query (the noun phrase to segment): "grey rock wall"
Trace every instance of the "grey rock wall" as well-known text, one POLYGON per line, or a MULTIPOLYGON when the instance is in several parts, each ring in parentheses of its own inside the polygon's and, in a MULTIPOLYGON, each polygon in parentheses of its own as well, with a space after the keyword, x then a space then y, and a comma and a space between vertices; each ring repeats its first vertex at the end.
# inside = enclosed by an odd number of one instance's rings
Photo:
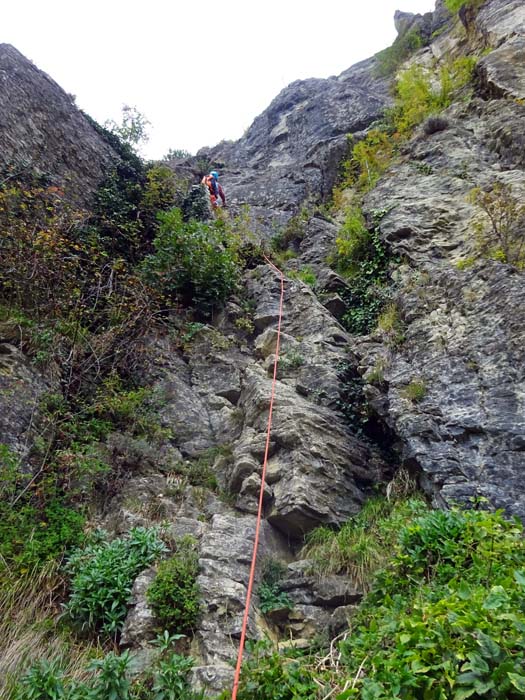
POLYGON ((0 44, 0 171, 10 167, 16 173, 28 170, 47 175, 53 185, 63 188, 67 197, 76 204, 84 206, 88 203, 107 169, 116 161, 117 156, 73 103, 73 99, 61 87, 14 48, 7 44, 0 44))

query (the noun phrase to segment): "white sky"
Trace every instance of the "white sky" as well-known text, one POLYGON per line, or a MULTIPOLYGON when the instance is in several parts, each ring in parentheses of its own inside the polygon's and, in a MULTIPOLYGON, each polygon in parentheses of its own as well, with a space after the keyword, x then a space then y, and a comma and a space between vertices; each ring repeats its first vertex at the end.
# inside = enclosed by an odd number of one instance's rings
POLYGON ((159 158, 171 148, 182 148, 194 152, 201 147, 240 137, 256 116, 261 113, 284 86, 299 78, 332 76, 391 44, 396 35, 392 18, 396 9, 421 13, 434 9, 434 0, 221 0, 148 0, 88 0, 29 0, 3 3, 0 33, 0 42, 11 43, 77 98, 77 104, 101 123, 110 117, 119 122, 122 104, 134 105, 151 121, 150 140, 143 153, 149 158, 159 158))

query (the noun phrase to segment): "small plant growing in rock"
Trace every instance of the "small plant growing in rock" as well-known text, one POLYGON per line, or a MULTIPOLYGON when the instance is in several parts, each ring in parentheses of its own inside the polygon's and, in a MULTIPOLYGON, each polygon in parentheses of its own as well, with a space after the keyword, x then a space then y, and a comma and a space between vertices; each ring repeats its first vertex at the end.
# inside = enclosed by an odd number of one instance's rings
POLYGON ((70 597, 64 608, 69 617, 83 629, 91 631, 100 631, 114 637, 119 633, 127 614, 127 605, 134 580, 139 573, 150 565, 168 549, 159 537, 158 529, 138 527, 130 530, 128 537, 116 539, 110 542, 103 540, 95 541, 83 548, 75 550, 70 557, 65 569, 72 576, 70 597))
POLYGON ((292 271, 288 272, 288 276, 293 279, 297 279, 303 282, 312 288, 315 287, 317 280, 316 276, 312 269, 308 265, 296 271, 292 271))
POLYGON ((152 607, 161 624, 162 628, 174 633, 191 634, 197 623, 201 611, 200 597, 200 590, 196 582, 199 570, 196 540, 190 536, 179 539, 175 554, 160 564, 155 580, 147 591, 147 600, 152 607))
POLYGON ((489 222, 488 228, 482 224, 477 225, 477 233, 482 254, 497 260, 511 264, 522 270, 525 265, 525 206, 514 196, 511 186, 505 183, 496 182, 489 192, 476 187, 470 194, 470 201, 480 207, 488 218, 489 222))
POLYGON ((383 310, 379 316, 377 324, 379 329, 383 331, 392 345, 397 346, 401 344, 404 340, 403 323, 401 319, 398 307, 395 303, 389 303, 383 310))
POLYGON ((374 365, 367 373, 365 376, 366 381, 370 384, 379 385, 383 383, 384 379, 384 375, 387 364, 386 360, 383 358, 379 358, 374 365))
POLYGON ((281 582, 286 572, 286 567, 274 559, 267 559, 263 566, 262 579, 257 591, 259 598, 259 607, 262 613, 266 614, 276 610, 293 608, 293 604, 287 593, 281 590, 281 582))
POLYGON ((427 392, 427 387, 424 381, 419 379, 415 379, 408 384, 401 392, 404 397, 409 400, 415 403, 419 402, 426 396, 427 392))
POLYGON ((281 355, 279 359, 279 368, 282 370, 289 370, 296 369, 304 365, 305 361, 304 357, 299 351, 295 350, 289 350, 281 355))

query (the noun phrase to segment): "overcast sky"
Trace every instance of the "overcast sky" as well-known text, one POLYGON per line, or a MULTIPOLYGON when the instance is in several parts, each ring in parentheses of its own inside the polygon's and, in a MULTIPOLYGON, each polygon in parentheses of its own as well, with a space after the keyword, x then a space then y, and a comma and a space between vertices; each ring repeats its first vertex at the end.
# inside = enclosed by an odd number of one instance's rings
POLYGON ((134 105, 151 120, 150 140, 143 153, 150 158, 162 157, 170 148, 181 148, 194 152, 201 147, 240 137, 256 116, 261 113, 284 86, 299 78, 332 76, 391 44, 396 35, 392 18, 396 9, 421 13, 434 9, 434 0, 254 0, 149 0, 89 0, 29 0, 3 3, 0 30, 0 42, 11 43, 77 98, 77 104, 102 123, 109 118, 119 121, 122 104, 134 105))

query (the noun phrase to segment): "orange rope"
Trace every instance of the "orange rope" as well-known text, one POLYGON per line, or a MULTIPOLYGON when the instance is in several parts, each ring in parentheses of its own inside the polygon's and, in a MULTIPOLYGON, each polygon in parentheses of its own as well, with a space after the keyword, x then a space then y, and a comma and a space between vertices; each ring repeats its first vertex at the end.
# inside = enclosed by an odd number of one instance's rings
POLYGON ((252 558, 245 605, 238 655, 232 692, 232 700, 236 700, 242 663, 250 605, 255 573, 262 515, 267 464, 269 451, 273 408, 279 356, 281 327, 284 293, 284 275, 265 255, 265 260, 280 276, 280 299, 276 346, 271 394, 267 430, 266 441, 261 479, 261 484, 256 525, 252 558))

